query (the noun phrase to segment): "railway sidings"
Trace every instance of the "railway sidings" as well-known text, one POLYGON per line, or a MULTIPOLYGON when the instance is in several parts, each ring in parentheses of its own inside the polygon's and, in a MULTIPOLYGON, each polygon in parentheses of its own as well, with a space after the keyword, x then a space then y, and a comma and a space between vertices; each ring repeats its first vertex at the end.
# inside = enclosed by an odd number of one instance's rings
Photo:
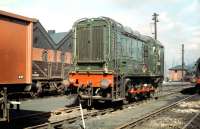
MULTIPOLYGON (((76 127, 77 124, 82 125, 81 121, 80 108, 75 106, 71 107, 65 107, 65 105, 71 103, 70 101, 66 101, 70 99, 66 97, 65 98, 65 104, 63 100, 63 106, 59 105, 58 103, 57 108, 53 106, 51 106, 54 101, 55 103, 56 99, 56 98, 50 97, 52 98, 46 98, 42 101, 40 100, 32 100, 32 103, 41 102, 47 101, 46 102, 50 105, 48 106, 52 108, 45 107, 48 109, 39 109, 41 110, 34 113, 33 111, 32 114, 26 114, 18 116, 13 119, 13 124, 15 127, 22 128, 53 128, 76 127), (64 108, 59 108, 62 107, 64 108)), ((153 111, 153 109, 160 106, 163 106, 164 102, 167 106, 168 103, 165 102, 169 102, 171 103, 187 96, 188 95, 183 95, 179 93, 183 88, 184 87, 177 87, 173 89, 175 90, 169 90, 169 92, 166 92, 167 89, 172 89, 172 87, 163 87, 163 91, 162 91, 157 95, 158 99, 156 100, 153 98, 141 101, 134 102, 130 104, 128 104, 121 106, 116 106, 114 109, 111 105, 111 107, 101 107, 101 108, 98 106, 91 110, 83 109, 84 118, 86 122, 86 126, 88 126, 92 128, 94 122, 97 123, 108 120, 112 122, 115 118, 105 118, 103 117, 113 116, 113 114, 121 114, 121 118, 127 117, 125 120, 128 120, 127 112, 129 115, 133 113, 139 109, 143 108, 145 114, 149 112, 153 111), (153 108, 152 110, 145 110, 148 108, 153 108)), ((141 112, 141 113, 133 115, 135 116, 142 115, 142 114, 141 110, 137 112, 141 112)), ((107 122, 104 127, 101 128, 107 128, 108 124, 107 122)), ((57 101, 58 100, 61 101, 61 97, 57 97, 57 101)), ((115 124, 110 127, 115 128, 116 126, 115 124)), ((26 110, 30 110, 34 111, 34 109, 26 109, 26 110)), ((32 108, 34 104, 32 105, 28 105, 32 108)), ((37 104, 34 106, 37 107, 37 104)), ((25 110, 22 110, 22 112, 25 111, 25 110)))
MULTIPOLYGON (((0 60, 0 128, 5 129, 11 128, 18 129, 24 128, 31 129, 42 128, 40 129, 65 128, 86 128, 90 129, 101 128, 154 128, 182 128, 184 129, 194 127, 193 123, 199 119, 199 95, 195 94, 198 87, 197 83, 195 88, 187 83, 166 83, 162 85, 164 78, 164 47, 161 42, 148 36, 143 35, 124 26, 112 19, 107 17, 87 18, 81 19, 75 22, 71 30, 67 32, 57 33, 53 30, 47 32, 38 20, 3 11, 0 10, 0 31, 1 35, 0 42, 0 60), (42 96, 52 94, 57 96, 42 96)), ((197 64, 196 69, 199 73, 199 65, 197 64)), ((198 76, 196 79, 198 84, 198 76)))
POLYGON ((199 111, 195 109, 197 105, 200 106, 198 101, 200 99, 198 95, 192 95, 179 100, 179 101, 176 102, 158 109, 150 113, 145 115, 140 118, 133 121, 127 123, 117 128, 118 129, 125 129, 132 128, 141 129, 139 128, 148 129, 166 129, 177 128, 181 128, 185 129, 187 127, 187 123, 184 127, 184 123, 193 119, 193 117, 196 117, 196 114, 199 114, 199 111))

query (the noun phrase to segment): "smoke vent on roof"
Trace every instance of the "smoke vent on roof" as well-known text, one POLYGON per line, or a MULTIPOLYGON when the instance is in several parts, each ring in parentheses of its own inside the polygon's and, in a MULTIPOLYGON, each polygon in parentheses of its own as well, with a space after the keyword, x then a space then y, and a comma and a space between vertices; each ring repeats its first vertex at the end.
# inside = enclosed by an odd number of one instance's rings
POLYGON ((55 34, 56 31, 54 30, 48 30, 48 34, 55 34))

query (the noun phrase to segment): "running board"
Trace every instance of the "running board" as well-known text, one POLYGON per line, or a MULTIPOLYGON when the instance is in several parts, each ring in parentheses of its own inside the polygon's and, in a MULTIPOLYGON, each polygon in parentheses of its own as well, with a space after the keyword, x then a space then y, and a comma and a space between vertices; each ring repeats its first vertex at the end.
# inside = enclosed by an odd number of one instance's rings
POLYGON ((124 98, 118 98, 116 99, 108 98, 100 96, 90 96, 84 95, 80 95, 80 98, 83 99, 88 99, 99 100, 103 100, 107 101, 105 100, 114 102, 118 101, 122 101, 126 99, 124 98))

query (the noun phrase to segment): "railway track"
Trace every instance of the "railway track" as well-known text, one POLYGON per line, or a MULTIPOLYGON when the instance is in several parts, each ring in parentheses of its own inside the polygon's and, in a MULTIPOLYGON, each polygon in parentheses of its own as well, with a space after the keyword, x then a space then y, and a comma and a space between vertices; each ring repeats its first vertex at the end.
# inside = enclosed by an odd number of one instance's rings
MULTIPOLYGON (((180 100, 176 102, 161 108, 160 108, 157 110, 141 117, 133 121, 131 121, 115 129, 125 129, 134 128, 134 127, 143 123, 146 122, 152 118, 153 118, 164 112, 166 112, 166 111, 171 109, 175 107, 179 104, 187 100, 189 100, 196 96, 196 93, 195 95, 189 96, 180 100)), ((191 123, 192 119, 188 124, 185 125, 185 128, 182 129, 186 129, 186 127, 191 123)), ((197 118, 196 117, 196 114, 195 117, 193 119, 197 118)))
MULTIPOLYGON (((70 117, 70 114, 68 113, 74 114, 74 112, 79 111, 79 108, 80 107, 74 107, 73 109, 71 108, 67 109, 63 109, 56 112, 55 114, 62 114, 58 112, 65 112, 63 116, 64 117, 57 115, 53 120, 40 124, 34 125, 36 126, 27 127, 27 129, 31 129, 36 128, 40 129, 40 128, 44 129, 51 128, 61 128, 63 124, 69 124, 74 123, 81 120, 81 117, 80 112, 77 113, 77 115, 70 117)), ((154 99, 155 98, 151 98, 146 101, 140 101, 125 105, 124 105, 121 107, 116 109, 114 108, 108 108, 101 110, 91 110, 84 112, 84 119, 89 119, 93 117, 102 115, 117 111, 118 110, 126 109, 127 108, 142 104, 142 103, 151 102, 149 101, 154 99)), ((157 97, 161 98, 178 93, 181 90, 176 90, 176 91, 165 94, 163 94, 157 97)), ((45 113, 44 115, 45 117, 49 117, 49 113, 45 113)), ((43 120, 39 120, 37 116, 37 121, 41 121, 43 120)), ((41 113, 40 115, 41 115, 40 119, 41 118, 43 117, 41 113)), ((35 120, 30 120, 33 121, 35 120)), ((52 112, 51 113, 52 115, 52 112)))
POLYGON ((182 129, 195 129, 198 128, 194 126, 196 125, 199 126, 200 113, 196 113, 190 120, 191 121, 189 121, 184 125, 182 129), (195 122, 196 122, 196 123, 195 124, 195 122))
POLYGON ((27 127, 31 125, 35 125, 42 124, 47 121, 48 121, 48 120, 52 115, 54 116, 62 114, 60 113, 64 113, 68 114, 72 113, 76 111, 78 112, 80 110, 78 106, 74 106, 76 107, 68 107, 56 110, 57 111, 48 112, 44 112, 31 114, 17 117, 16 116, 13 120, 12 118, 12 123, 9 127, 13 128, 14 127, 21 129, 22 128, 27 127))
POLYGON ((159 87, 161 89, 158 89, 162 92, 169 92, 177 90, 186 88, 193 87, 192 84, 185 84, 181 85, 161 85, 163 86, 159 87))
POLYGON ((13 120, 21 120, 31 117, 32 118, 40 116, 40 117, 44 116, 45 117, 50 115, 48 114, 53 114, 58 115, 62 112, 69 113, 73 112, 75 110, 79 110, 79 108, 80 107, 76 106, 75 107, 63 108, 53 112, 49 112, 39 113, 32 114, 24 116, 15 117, 13 120))

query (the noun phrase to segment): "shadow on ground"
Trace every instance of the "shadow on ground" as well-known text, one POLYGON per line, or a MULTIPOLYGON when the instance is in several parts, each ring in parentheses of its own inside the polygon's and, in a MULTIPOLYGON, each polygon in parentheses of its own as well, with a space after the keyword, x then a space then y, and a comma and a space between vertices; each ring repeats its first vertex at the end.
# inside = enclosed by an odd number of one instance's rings
POLYGON ((182 90, 181 93, 185 95, 192 95, 197 93, 197 89, 194 85, 194 87, 189 87, 182 90))
POLYGON ((28 110, 21 110, 19 111, 15 109, 12 109, 10 114, 13 114, 9 117, 12 118, 10 122, 9 123, 1 122, 0 125, 0 129, 20 129, 28 127, 35 125, 41 124, 47 122, 48 122, 48 118, 49 118, 51 114, 47 112, 36 111, 28 110), (39 116, 35 117, 30 117, 33 116, 35 115, 33 114, 44 114, 45 112, 45 115, 42 115, 38 117, 39 116), (29 117, 23 118, 23 116, 29 116, 29 117))

